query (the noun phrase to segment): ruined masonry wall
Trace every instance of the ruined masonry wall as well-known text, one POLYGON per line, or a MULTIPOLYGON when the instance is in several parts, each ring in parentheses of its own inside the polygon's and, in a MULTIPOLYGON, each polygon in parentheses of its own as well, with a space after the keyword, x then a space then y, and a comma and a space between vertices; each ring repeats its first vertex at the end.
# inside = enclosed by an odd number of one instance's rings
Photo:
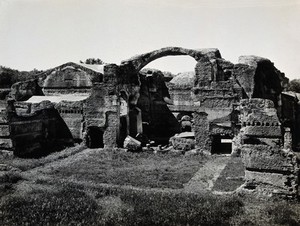
POLYGON ((54 107, 53 104, 48 101, 39 103, 37 107, 36 105, 37 110, 32 112, 28 114, 22 113, 22 115, 18 115, 13 107, 10 107, 11 111, 8 112, 10 120, 10 134, 13 144, 13 150, 15 155, 22 157, 32 153, 37 154, 40 152, 46 153, 55 151, 55 146, 61 146, 73 144, 72 136, 69 130, 57 111, 54 107))
POLYGON ((12 142, 10 138, 10 134, 8 121, 7 117, 6 106, 6 101, 0 101, 0 149, 11 149, 12 147, 12 142))
POLYGON ((83 101, 84 124, 84 131, 87 131, 87 128, 91 126, 96 126, 100 128, 104 131, 103 137, 104 147, 116 147, 117 143, 117 136, 119 128, 119 122, 120 100, 117 94, 117 66, 113 64, 104 66, 104 83, 95 84, 92 89, 91 96, 83 101))
POLYGON ((271 100, 255 98, 249 100, 247 99, 241 101, 241 111, 240 118, 242 127, 239 135, 240 139, 240 148, 244 164, 246 169, 245 171, 246 187, 249 185, 256 187, 258 191, 269 194, 277 194, 295 196, 297 195, 298 185, 298 178, 299 170, 296 156, 294 154, 291 150, 284 150, 282 139, 283 137, 281 131, 280 124, 274 104, 271 100))
POLYGON ((210 150, 211 142, 211 141, 209 138, 209 122, 207 118, 207 114, 204 112, 195 112, 194 115, 194 127, 195 135, 196 147, 205 150, 210 150))

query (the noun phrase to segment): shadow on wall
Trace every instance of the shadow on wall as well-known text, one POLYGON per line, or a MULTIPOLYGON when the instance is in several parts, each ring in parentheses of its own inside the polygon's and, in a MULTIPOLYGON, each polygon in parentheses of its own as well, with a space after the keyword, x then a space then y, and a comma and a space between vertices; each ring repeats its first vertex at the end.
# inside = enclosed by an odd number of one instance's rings
POLYGON ((32 157, 36 158, 39 157, 44 156, 50 153, 62 150, 67 146, 71 146, 74 144, 72 135, 70 131, 58 112, 53 106, 48 108, 36 111, 29 115, 17 115, 14 109, 13 102, 9 102, 8 115, 10 118, 10 134, 13 144, 14 150, 14 154, 19 157, 32 157))
POLYGON ((141 83, 140 94, 138 101, 137 106, 141 111, 143 130, 144 133, 149 139, 154 141, 158 144, 168 144, 170 138, 175 134, 180 132, 180 125, 178 121, 169 109, 164 99, 166 97, 170 99, 169 91, 164 81, 164 76, 161 71, 157 71, 147 70, 149 71, 139 73, 141 83))
POLYGON ((87 128, 86 141, 86 143, 87 147, 92 148, 102 148, 104 147, 103 138, 103 130, 100 128, 96 126, 91 126, 87 128))

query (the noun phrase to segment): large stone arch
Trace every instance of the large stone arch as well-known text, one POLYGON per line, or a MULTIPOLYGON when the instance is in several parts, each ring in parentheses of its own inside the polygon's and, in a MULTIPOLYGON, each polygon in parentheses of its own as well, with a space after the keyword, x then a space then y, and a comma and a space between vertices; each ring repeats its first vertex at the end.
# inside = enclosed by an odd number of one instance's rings
POLYGON ((151 62, 159 58, 165 57, 168 56, 185 55, 190 56, 195 59, 196 62, 202 62, 212 66, 211 61, 212 59, 221 58, 221 55, 218 49, 213 48, 205 49, 190 49, 179 47, 167 47, 156 50, 146 53, 138 55, 135 56, 127 60, 122 61, 121 64, 123 65, 127 64, 131 64, 135 69, 137 71, 141 70, 144 67, 151 62))
MULTIPOLYGON (((195 61, 195 70, 194 85, 200 84, 199 80, 212 80, 214 72, 216 68, 216 59, 222 58, 218 49, 203 49, 197 50, 178 47, 167 47, 143 54, 135 56, 127 60, 121 61, 119 79, 120 83, 119 90, 125 101, 133 106, 130 100, 136 99, 137 108, 144 113, 139 120, 145 122, 144 125, 147 124, 145 131, 149 131, 146 134, 150 139, 159 142, 168 142, 169 137, 180 131, 180 126, 177 120, 163 101, 165 97, 171 98, 167 92, 162 92, 167 88, 163 82, 162 86, 162 80, 160 75, 153 73, 153 75, 156 80, 157 90, 156 101, 148 99, 147 88, 145 76, 139 71, 144 67, 153 61, 162 57, 183 55, 192 57, 195 61), (145 94, 142 100, 139 98, 141 94, 145 94), (168 95, 162 97, 163 93, 168 95), (145 91, 140 92, 140 88, 145 91), (152 106, 152 108, 148 108, 148 106, 152 106), (162 134, 158 132, 162 130, 162 134)), ((129 122, 132 121, 127 116, 127 123, 129 128, 132 124, 135 130, 136 125, 129 122)), ((128 107, 128 115, 130 111, 128 107)))

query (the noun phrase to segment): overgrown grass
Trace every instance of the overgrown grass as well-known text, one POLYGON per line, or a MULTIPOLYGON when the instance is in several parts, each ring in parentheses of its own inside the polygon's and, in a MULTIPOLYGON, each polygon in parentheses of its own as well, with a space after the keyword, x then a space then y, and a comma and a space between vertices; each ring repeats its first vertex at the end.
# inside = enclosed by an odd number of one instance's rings
POLYGON ((273 220, 273 221, 275 224, 284 225, 295 226, 299 226, 300 224, 299 219, 300 221, 300 216, 297 215, 292 208, 293 208, 290 203, 285 202, 281 202, 275 205, 270 205, 267 209, 268 214, 270 215, 273 220))
POLYGON ((141 187, 162 188, 183 188, 183 184, 188 182, 195 173, 207 159, 207 158, 200 155, 191 156, 177 155, 172 154, 134 153, 125 152, 114 150, 107 150, 99 149, 97 150, 91 150, 76 159, 65 162, 58 166, 53 166, 45 171, 46 174, 55 175, 56 178, 71 178, 80 181, 88 181, 98 183, 103 183, 119 185, 129 185, 141 187))
POLYGON ((22 171, 26 171, 46 164, 57 160, 65 158, 75 154, 81 151, 86 148, 86 147, 79 145, 78 146, 72 147, 67 148, 59 152, 56 152, 44 157, 39 158, 35 159, 33 158, 29 159, 23 158, 13 157, 9 158, 1 157, 0 161, 2 162, 0 163, 6 164, 12 167, 18 168, 22 171))
POLYGON ((89 225, 95 223, 97 214, 96 210, 98 206, 94 200, 81 191, 73 189, 64 189, 58 192, 34 194, 26 196, 11 196, 5 199, 1 204, 1 217, 3 220, 3 225, 76 225, 89 225))
POLYGON ((20 173, 15 171, 6 171, 8 172, 3 171, 5 172, 0 172, 0 198, 5 195, 12 193, 13 193, 14 189, 13 190, 13 185, 19 181, 23 179, 20 173))
POLYGON ((274 198, 263 199, 254 197, 256 196, 251 196, 243 197, 244 207, 244 213, 240 214, 238 218, 232 218, 231 225, 242 226, 254 226, 258 225, 269 226, 300 226, 300 205, 299 201, 293 200, 285 200, 274 198))
POLYGON ((243 203, 238 197, 234 196, 220 197, 209 194, 195 194, 179 192, 167 192, 148 190, 124 189, 119 188, 115 189, 108 187, 98 188, 92 192, 76 186, 69 186, 54 192, 41 192, 29 194, 28 196, 11 196, 6 198, 0 205, 0 219, 3 219, 4 225, 100 225, 230 225, 230 218, 243 212, 243 203))

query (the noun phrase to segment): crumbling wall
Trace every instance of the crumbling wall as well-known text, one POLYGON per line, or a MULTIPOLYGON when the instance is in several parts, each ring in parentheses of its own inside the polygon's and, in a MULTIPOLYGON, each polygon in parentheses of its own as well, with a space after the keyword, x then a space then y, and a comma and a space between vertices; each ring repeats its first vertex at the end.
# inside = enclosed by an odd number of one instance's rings
POLYGON ((280 94, 286 86, 288 82, 288 80, 274 65, 269 59, 264 58, 256 56, 240 56, 238 64, 234 65, 233 73, 239 83, 243 88, 248 98, 258 98, 269 99, 273 101, 276 108, 279 100, 278 98, 280 94))
POLYGON ((105 147, 116 147, 117 145, 118 134, 119 128, 119 116, 117 112, 116 112, 111 111, 106 113, 107 127, 104 132, 103 137, 104 148, 105 147))
POLYGON ((105 67, 101 65, 95 65, 98 66, 95 70, 88 68, 93 66, 77 63, 67 62, 69 63, 64 64, 52 69, 46 71, 39 76, 39 85, 43 88, 43 92, 47 95, 59 95, 63 94, 84 93, 90 93, 92 87, 94 83, 98 83, 103 81, 103 74, 99 67, 105 67))
POLYGON ((115 147, 117 144, 117 136, 119 128, 120 100, 118 93, 118 85, 117 81, 118 77, 118 69, 117 65, 112 64, 104 66, 104 72, 103 83, 94 84, 90 97, 83 101, 84 123, 84 132, 86 133, 88 127, 93 127, 95 126, 100 128, 104 131, 103 137, 104 147, 115 147))
POLYGON ((22 115, 18 115, 16 111, 14 106, 13 101, 9 101, 7 110, 9 121, 10 132, 10 136, 12 140, 14 154, 21 157, 36 156, 40 156, 54 151, 59 150, 66 146, 73 144, 73 139, 71 134, 68 128, 60 116, 56 109, 54 109, 54 105, 47 101, 39 103, 36 107, 36 111, 32 111, 28 114, 22 113, 22 115))
POLYGON ((35 79, 31 79, 33 80, 29 80, 21 82, 16 83, 12 85, 10 94, 9 94, 11 98, 17 101, 23 101, 28 99, 34 95, 42 96, 44 95, 41 88, 38 84, 38 81, 35 79))
POLYGON ((9 150, 13 147, 12 145, 12 141, 10 138, 10 134, 9 125, 6 108, 7 108, 7 104, 6 101, 0 101, 0 149, 4 149, 9 150))
MULTIPOLYGON (((209 145, 205 146, 206 150, 210 152, 216 148, 212 147, 217 143, 213 141, 218 139, 221 143, 221 138, 228 139, 233 138, 235 129, 236 123, 233 123, 233 117, 234 107, 243 96, 243 91, 241 87, 233 76, 233 71, 234 65, 231 63, 220 58, 210 59, 211 71, 207 74, 210 76, 196 76, 193 91, 193 96, 194 105, 198 112, 205 112, 207 116, 208 125, 206 129, 206 136, 208 136, 210 140, 209 145)), ((199 70, 201 65, 197 65, 195 71, 199 70)), ((198 123, 196 117, 194 120, 194 124, 198 123)), ((197 145, 203 145, 196 140, 197 145)))
POLYGON ((245 173, 246 187, 257 188, 258 191, 265 193, 290 195, 294 197, 297 193, 298 183, 298 175, 299 171, 296 157, 292 151, 284 149, 284 146, 282 141, 283 137, 279 119, 273 101, 266 99, 255 98, 250 100, 246 99, 241 101, 241 118, 240 118, 242 126, 239 136, 240 136, 240 148, 246 169, 245 173))

